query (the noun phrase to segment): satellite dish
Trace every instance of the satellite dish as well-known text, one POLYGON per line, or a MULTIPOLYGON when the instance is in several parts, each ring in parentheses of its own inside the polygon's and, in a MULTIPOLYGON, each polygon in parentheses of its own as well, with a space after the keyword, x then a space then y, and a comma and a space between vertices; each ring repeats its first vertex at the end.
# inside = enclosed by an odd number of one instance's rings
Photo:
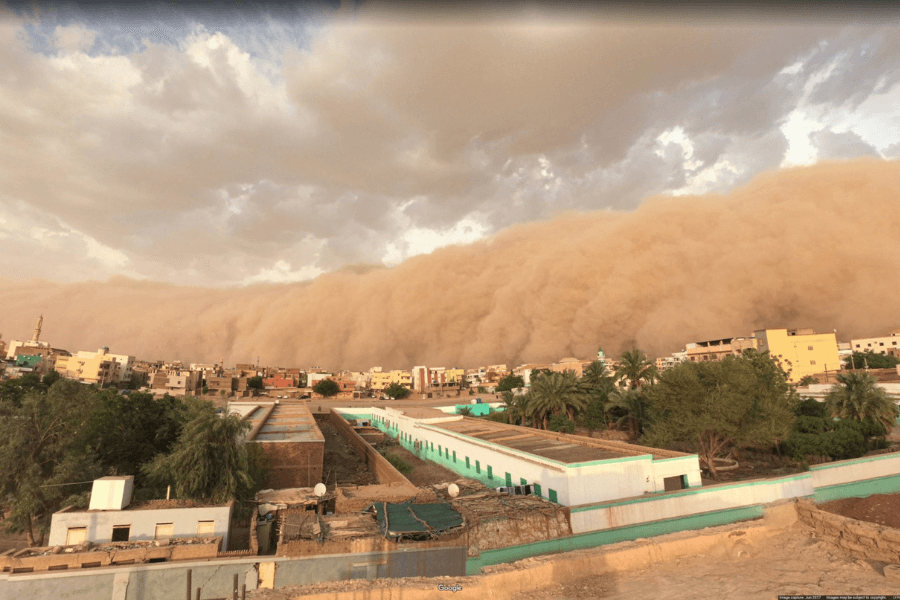
POLYGON ((459 488, 455 483, 451 483, 448 487, 447 490, 450 497, 453 498, 457 497, 459 493, 459 488))
POLYGON ((326 486, 322 483, 318 483, 314 488, 314 492, 316 496, 321 497, 326 493, 326 486))

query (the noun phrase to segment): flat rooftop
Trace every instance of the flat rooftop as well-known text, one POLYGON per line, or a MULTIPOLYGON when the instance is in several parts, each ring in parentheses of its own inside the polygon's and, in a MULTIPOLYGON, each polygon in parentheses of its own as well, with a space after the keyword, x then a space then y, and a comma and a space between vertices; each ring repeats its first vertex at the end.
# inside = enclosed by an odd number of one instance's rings
POLYGON ((324 442, 324 437, 316 425, 313 417, 305 403, 280 402, 276 403, 245 403, 230 405, 228 411, 240 414, 251 423, 251 432, 247 439, 259 442, 324 442), (247 411, 247 405, 256 406, 247 411))
POLYGON ((537 456, 568 464, 629 457, 650 454, 656 459, 688 455, 682 453, 602 440, 586 438, 584 443, 575 443, 569 440, 559 440, 550 435, 540 433, 533 429, 501 424, 479 419, 466 418, 462 420, 431 424, 436 427, 537 456))

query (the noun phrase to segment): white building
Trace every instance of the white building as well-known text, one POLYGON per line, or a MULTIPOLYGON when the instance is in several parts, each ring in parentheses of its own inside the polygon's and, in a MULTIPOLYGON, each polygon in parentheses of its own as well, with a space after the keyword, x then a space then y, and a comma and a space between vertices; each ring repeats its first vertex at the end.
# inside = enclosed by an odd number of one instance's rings
POLYGON ((894 331, 890 336, 882 337, 858 339, 851 340, 850 344, 852 352, 865 352, 869 351, 880 354, 889 354, 895 356, 900 357, 900 331, 894 331))
MULTIPOLYGON (((476 479, 490 487, 531 484, 538 495, 568 507, 639 496, 652 493, 702 486, 698 456, 673 451, 654 449, 618 442, 582 438, 500 423, 448 415, 435 410, 421 409, 406 410, 370 408, 372 423, 393 436, 423 459, 431 460, 468 478, 476 479)), ((345 410, 359 416, 360 408, 345 410)))

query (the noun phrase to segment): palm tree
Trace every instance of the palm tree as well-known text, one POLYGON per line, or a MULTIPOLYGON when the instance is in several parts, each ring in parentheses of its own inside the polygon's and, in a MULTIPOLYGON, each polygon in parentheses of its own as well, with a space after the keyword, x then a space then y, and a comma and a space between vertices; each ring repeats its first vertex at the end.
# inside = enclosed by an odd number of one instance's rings
POLYGON ((599 361, 592 361, 584 370, 581 378, 583 383, 591 387, 595 387, 601 385, 605 382, 611 380, 612 376, 605 364, 599 361))
POLYGON ((500 399, 505 406, 509 424, 513 424, 513 420, 515 416, 514 412, 516 409, 516 397, 511 390, 502 392, 500 399))
POLYGON ((644 428, 651 420, 651 407, 645 395, 637 390, 630 389, 626 390, 618 390, 611 394, 607 408, 607 413, 619 408, 624 414, 614 422, 618 426, 627 423, 631 439, 635 439, 642 433, 644 428))
POLYGON ((641 388, 643 384, 652 384, 656 378, 656 370, 655 366, 641 350, 637 349, 624 352, 615 368, 616 377, 621 380, 625 380, 630 388, 636 390, 641 388))
POLYGON ((838 384, 834 385, 826 396, 826 408, 832 416, 842 419, 862 421, 869 417, 883 424, 890 430, 896 423, 898 408, 887 395, 884 389, 878 388, 876 379, 866 373, 837 374, 838 384))
POLYGON ((570 419, 574 421, 575 413, 583 409, 587 402, 587 395, 573 371, 567 371, 563 373, 552 372, 542 376, 532 384, 531 391, 533 396, 530 403, 536 422, 539 417, 543 429, 547 430, 549 423, 549 417, 554 414, 567 413, 570 419))

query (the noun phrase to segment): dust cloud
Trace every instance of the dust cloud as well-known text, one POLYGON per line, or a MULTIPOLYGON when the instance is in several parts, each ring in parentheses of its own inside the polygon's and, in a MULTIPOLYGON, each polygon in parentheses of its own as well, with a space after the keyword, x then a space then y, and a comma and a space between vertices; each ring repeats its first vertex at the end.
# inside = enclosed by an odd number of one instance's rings
POLYGON ((441 249, 391 268, 342 269, 305 283, 222 289, 178 286, 123 278, 64 284, 38 280, 0 280, 0 327, 5 339, 29 339, 36 315, 44 314, 43 339, 71 351, 109 346, 112 352, 132 354, 144 359, 180 359, 186 362, 255 362, 283 366, 366 369, 373 365, 403 369, 419 364, 450 367, 502 363, 512 365, 594 355, 599 344, 612 355, 637 345, 654 357, 682 349, 686 342, 745 334, 763 327, 811 327, 824 331, 837 330, 839 339, 886 333, 900 324, 900 202, 900 161, 862 160, 826 163, 765 174, 726 195, 651 198, 633 212, 598 212, 561 215, 551 221, 514 226, 478 243, 441 249))

